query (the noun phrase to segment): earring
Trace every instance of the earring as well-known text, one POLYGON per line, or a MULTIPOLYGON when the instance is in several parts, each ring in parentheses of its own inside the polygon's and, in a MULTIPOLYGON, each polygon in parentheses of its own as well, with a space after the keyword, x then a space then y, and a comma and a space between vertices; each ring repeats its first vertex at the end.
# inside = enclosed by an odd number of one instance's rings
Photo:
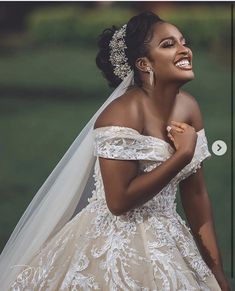
POLYGON ((153 85, 153 81, 154 75, 153 70, 149 67, 147 67, 147 71, 149 72, 149 77, 150 85, 152 86, 153 85))

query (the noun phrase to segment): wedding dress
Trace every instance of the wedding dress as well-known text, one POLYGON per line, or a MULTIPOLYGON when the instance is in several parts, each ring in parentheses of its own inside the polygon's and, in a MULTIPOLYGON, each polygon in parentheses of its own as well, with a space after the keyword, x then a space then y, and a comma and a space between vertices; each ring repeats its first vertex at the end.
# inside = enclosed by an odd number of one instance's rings
POLYGON ((200 168, 200 163, 211 155, 208 149, 207 140, 204 128, 197 132, 198 137, 193 158, 165 187, 150 200, 141 206, 131 210, 120 216, 113 215, 107 207, 98 157, 123 160, 139 160, 139 174, 151 171, 169 158, 176 151, 170 144, 163 140, 155 137, 143 135, 131 128, 119 126, 108 126, 93 129, 94 153, 96 160, 94 170, 95 188, 87 206, 67 223, 51 238, 46 242, 28 263, 23 266, 14 266, 19 269, 17 278, 11 285, 10 291, 32 291, 79 290, 140 291, 151 291, 155 290, 164 291, 191 291, 195 290, 212 291, 217 291, 221 290, 213 274, 202 258, 194 240, 190 229, 176 211, 176 193, 178 183, 200 168))

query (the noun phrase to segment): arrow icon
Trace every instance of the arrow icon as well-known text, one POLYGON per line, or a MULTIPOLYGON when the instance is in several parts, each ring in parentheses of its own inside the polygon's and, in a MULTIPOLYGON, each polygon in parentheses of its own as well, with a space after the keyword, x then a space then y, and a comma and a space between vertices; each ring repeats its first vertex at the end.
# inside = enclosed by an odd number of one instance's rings
POLYGON ((222 140, 216 140, 212 145, 212 150, 215 155, 220 156, 221 156, 225 154, 227 150, 227 146, 225 142, 222 140))

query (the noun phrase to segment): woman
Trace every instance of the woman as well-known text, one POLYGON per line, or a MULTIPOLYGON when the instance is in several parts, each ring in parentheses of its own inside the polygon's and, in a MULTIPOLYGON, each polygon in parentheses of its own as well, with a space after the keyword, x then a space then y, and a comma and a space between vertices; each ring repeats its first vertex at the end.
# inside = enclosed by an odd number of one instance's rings
MULTIPOLYGON (((223 271, 221 259, 216 240, 210 203, 204 182, 202 167, 202 161, 210 156, 200 111, 196 100, 189 94, 180 90, 181 86, 195 77, 192 68, 192 52, 186 45, 185 40, 180 31, 173 25, 163 21, 153 13, 145 12, 132 18, 128 23, 119 29, 113 27, 104 31, 100 38, 99 44, 100 50, 97 56, 97 65, 101 69, 111 85, 118 87, 90 122, 88 128, 80 139, 88 142, 77 144, 78 153, 72 148, 63 164, 63 172, 59 170, 43 188, 47 202, 32 210, 35 215, 25 219, 3 253, 0 267, 5 290, 188 290, 230 290, 223 271), (83 170, 90 161, 90 144, 97 160, 94 167, 95 189, 88 205, 80 212, 74 211, 79 199, 74 199, 82 192, 90 170, 83 170), (179 183, 182 201, 191 229, 186 224, 176 211, 175 195, 179 183), (11 275, 4 270, 3 264, 9 256, 12 267, 19 267, 18 271, 13 270, 11 275), (75 181, 71 179, 78 167, 80 172, 76 172, 75 181), (18 249, 18 253, 12 251, 11 246, 18 249), (86 180, 76 182, 81 176, 86 180), (52 219, 54 224, 47 231, 52 219), (87 138, 91 136, 90 128, 93 136, 92 141, 87 138), (61 214, 63 206, 70 201, 61 214), (32 238, 25 241, 21 244, 25 237, 32 238), (55 205, 59 199, 61 204, 55 205)), ((43 195, 39 193, 35 196, 39 198, 43 195)))

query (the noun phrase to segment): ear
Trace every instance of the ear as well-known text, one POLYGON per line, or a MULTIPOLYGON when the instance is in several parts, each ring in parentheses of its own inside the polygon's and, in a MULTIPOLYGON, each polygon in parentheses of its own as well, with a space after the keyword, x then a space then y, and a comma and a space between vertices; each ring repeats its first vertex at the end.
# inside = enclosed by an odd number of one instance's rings
POLYGON ((135 62, 135 65, 139 70, 143 72, 147 72, 147 68, 150 67, 151 69, 151 66, 149 60, 145 57, 140 57, 142 58, 138 58, 135 62))

